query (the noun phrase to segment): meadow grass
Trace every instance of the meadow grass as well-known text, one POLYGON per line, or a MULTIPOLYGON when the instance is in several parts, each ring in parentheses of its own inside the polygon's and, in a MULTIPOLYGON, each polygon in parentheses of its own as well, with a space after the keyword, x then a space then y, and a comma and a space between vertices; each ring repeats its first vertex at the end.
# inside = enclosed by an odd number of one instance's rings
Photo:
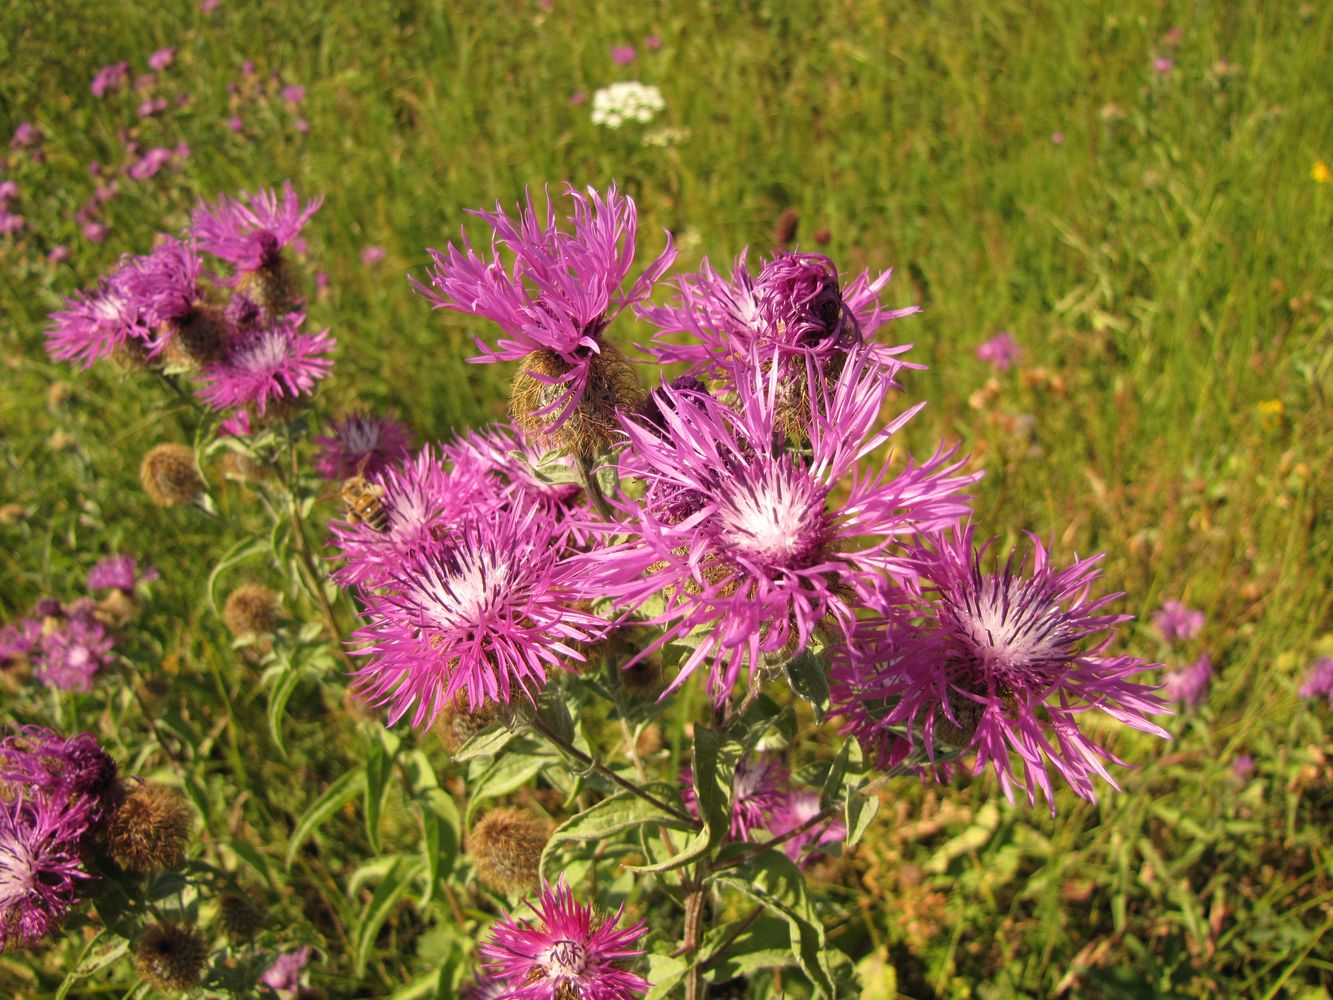
MULTIPOLYGON (((1107 577, 1137 621, 1122 642, 1134 653, 1183 665, 1205 651, 1218 668, 1205 703, 1171 719, 1172 743, 1113 734, 1112 748, 1137 766, 1095 806, 1064 796, 1058 817, 1005 803, 987 778, 940 790, 900 780, 857 857, 832 873, 860 918, 833 932, 846 951, 887 961, 906 996, 1325 996, 1333 978, 1331 709, 1295 693, 1310 661, 1333 650, 1333 419, 1333 187, 1310 176, 1316 159, 1333 160, 1333 6, 1289 3, 898 3, 462 4, 261 4, 227 0, 211 15, 191 3, 17 2, 0 11, 0 136, 29 119, 46 133, 44 164, 10 156, 28 230, 0 241, 0 461, 0 620, 23 615, 37 596, 76 589, 97 552, 129 551, 162 569, 139 693, 203 766, 218 837, 247 841, 278 867, 294 816, 359 752, 358 725, 337 698, 305 684, 290 703, 287 754, 279 758, 199 579, 229 543, 212 520, 152 509, 137 487, 138 457, 155 441, 181 439, 186 416, 151 385, 102 365, 78 377, 41 350, 46 314, 126 251, 145 252, 156 230, 181 227, 195 198, 290 179, 326 201, 310 230, 310 261, 331 279, 311 311, 341 345, 328 396, 396 411, 427 441, 503 414, 506 368, 466 365, 478 322, 428 310, 405 280, 467 223, 466 208, 514 202, 527 187, 619 183, 638 200, 644 255, 671 229, 684 250, 678 269, 772 247, 778 215, 797 210, 803 249, 823 230, 842 270, 895 266, 886 301, 923 310, 891 326, 890 340, 915 343, 906 395, 930 403, 906 434, 913 452, 956 439, 987 475, 976 491, 980 532, 1035 532, 1063 556, 1105 550, 1107 577), (121 181, 104 244, 88 246, 72 215, 93 188, 88 161, 118 164, 126 126, 147 146, 189 142, 190 158, 147 182, 121 181), (572 97, 622 78, 660 86, 677 144, 646 147, 641 129, 599 130, 572 97), (159 120, 138 121, 130 96, 94 100, 87 87, 98 66, 124 58, 139 72, 153 49, 180 47, 163 85, 189 102, 159 120), (245 59, 308 90, 299 113, 271 97, 229 108, 227 89, 245 59), (1150 613, 1169 597, 1205 611, 1199 638, 1170 651, 1150 627, 1150 613), (997 374, 974 351, 997 330, 1010 330, 1025 352, 1016 368, 997 374), (626 42, 640 47, 636 62, 617 67, 608 50, 626 42), (44 261, 57 242, 75 249, 69 266, 44 261), (1248 780, 1231 771, 1242 753, 1258 763, 1248 780), (368 245, 386 248, 381 264, 360 263, 368 245)), ((300 857, 278 920, 314 926, 327 954, 318 980, 335 996, 382 996, 430 966, 430 915, 397 914, 363 976, 354 976, 344 939, 364 896, 345 892, 347 875, 372 853, 354 821, 300 857)), ((43 996, 66 954, 0 957, 0 989, 43 996)), ((149 721, 129 693, 114 710, 130 747, 149 721)), ((220 483, 222 515, 244 522, 243 496, 220 483)))

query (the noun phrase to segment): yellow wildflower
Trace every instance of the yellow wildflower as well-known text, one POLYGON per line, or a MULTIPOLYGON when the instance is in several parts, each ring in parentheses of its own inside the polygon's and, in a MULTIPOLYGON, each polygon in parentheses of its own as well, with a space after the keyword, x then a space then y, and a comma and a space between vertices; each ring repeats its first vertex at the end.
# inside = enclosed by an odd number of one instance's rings
POLYGON ((1316 183, 1325 184, 1329 183, 1333 175, 1327 163, 1322 160, 1316 160, 1310 171, 1310 176, 1316 183))

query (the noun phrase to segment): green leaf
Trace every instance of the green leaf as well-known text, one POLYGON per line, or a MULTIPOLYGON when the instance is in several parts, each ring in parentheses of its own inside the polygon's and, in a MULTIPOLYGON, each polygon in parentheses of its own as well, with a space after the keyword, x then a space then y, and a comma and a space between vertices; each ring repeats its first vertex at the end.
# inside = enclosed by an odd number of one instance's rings
POLYGON ((262 876, 267 883, 273 885, 273 879, 270 873, 267 859, 248 841, 240 839, 231 839, 226 842, 227 846, 242 860, 246 862, 256 873, 262 876))
POLYGON ((228 550, 210 573, 206 585, 206 591, 212 609, 216 615, 221 616, 216 590, 219 579, 226 571, 246 560, 265 551, 268 547, 263 538, 251 538, 242 540, 228 550))
POLYGON ((855 739, 849 739, 844 741, 832 764, 821 788, 820 803, 822 808, 827 808, 840 798, 843 792, 843 782, 850 769, 852 748, 856 746, 858 764, 860 759, 859 745, 855 739))
POLYGON ((502 723, 495 723, 469 739, 451 756, 453 760, 461 762, 484 756, 492 756, 499 753, 516 735, 502 723))
POLYGON ((880 803, 878 797, 865 795, 858 789, 849 789, 845 810, 845 822, 847 833, 844 844, 849 848, 855 846, 862 838, 879 809, 880 803))
POLYGON ((671 826, 681 829, 686 828, 680 820, 630 792, 626 791, 614 794, 568 820, 554 831, 542 854, 541 871, 552 883, 558 873, 557 849, 563 844, 581 841, 605 841, 617 834, 648 823, 671 826))
POLYGON ((447 996, 447 968, 434 969, 402 986, 390 995, 388 1000, 423 1000, 423 998, 441 998, 447 996))
POLYGON ((709 982, 721 982, 748 975, 761 970, 793 964, 796 959, 792 952, 789 927, 784 919, 764 914, 726 946, 725 952, 718 952, 741 921, 727 923, 711 930, 705 937, 701 950, 702 961, 709 964, 708 976, 709 982))
POLYGON ((353 932, 353 949, 355 973, 358 977, 364 975, 379 930, 394 910, 411 885, 412 881, 420 871, 422 863, 418 858, 399 857, 378 885, 371 899, 362 912, 353 932))
POLYGON ((454 866, 461 839, 461 821, 457 807, 452 797, 440 788, 429 788, 419 793, 416 800, 421 811, 423 826, 423 851, 428 873, 427 886, 420 904, 424 907, 429 903, 441 878, 447 878, 454 866))
POLYGON ((667 1000, 689 970, 690 966, 686 961, 669 955, 654 953, 648 955, 646 960, 648 968, 646 977, 652 988, 645 996, 645 1000, 667 1000))
POLYGON ((817 722, 822 724, 825 719, 829 702, 830 694, 827 678, 827 664, 807 647, 785 663, 785 670, 790 687, 799 696, 810 702, 814 709, 817 722))
POLYGON ((113 964, 121 958, 129 949, 129 941, 124 937, 103 929, 92 938, 83 949, 75 966, 65 977, 55 995, 55 1000, 63 1000, 78 979, 90 976, 113 964))
POLYGON ((399 741, 395 735, 391 740, 383 739, 372 741, 369 751, 369 757, 365 766, 367 779, 365 789, 365 820, 367 835, 373 850, 377 852, 382 850, 380 829, 382 812, 390 786, 390 781, 399 741))
POLYGON ((301 678, 301 670, 290 667, 281 677, 268 695, 267 716, 270 735, 281 756, 285 758, 287 754, 282 733, 282 722, 288 702, 301 678))
POLYGON ((776 851, 762 851, 746 862, 743 872, 732 869, 723 869, 709 877, 713 883, 739 891, 786 921, 788 925, 790 949, 802 970, 815 986, 831 997, 837 995, 825 933, 800 871, 790 859, 776 851))
POLYGON ((365 785, 366 777, 364 769, 359 768, 341 776, 328 787, 305 812, 298 821, 289 842, 285 863, 289 871, 297 854, 307 839, 314 834, 323 823, 346 803, 361 793, 365 785))
POLYGON ((494 761, 471 787, 471 796, 468 803, 465 816, 466 825, 470 828, 477 809, 486 800, 506 795, 529 783, 550 761, 550 757, 510 754, 494 761))
POLYGON ((731 787, 734 766, 724 769, 721 759, 722 739, 718 732, 701 725, 696 725, 694 731, 694 750, 691 767, 698 806, 709 836, 709 847, 719 843, 725 838, 730 829, 731 787))

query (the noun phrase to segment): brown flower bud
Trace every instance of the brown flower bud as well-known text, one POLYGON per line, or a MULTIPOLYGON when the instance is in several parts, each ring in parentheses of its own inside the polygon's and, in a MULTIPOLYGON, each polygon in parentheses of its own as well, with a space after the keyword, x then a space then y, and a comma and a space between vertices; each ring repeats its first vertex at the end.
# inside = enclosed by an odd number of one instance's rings
POLYGON ((134 965, 141 978, 155 988, 164 992, 187 990, 198 985, 209 952, 204 937, 196 928, 167 923, 159 923, 146 930, 135 943, 133 950, 134 965))
POLYGON ((251 939, 263 925, 266 913, 266 908, 255 893, 246 887, 222 893, 218 901, 218 921, 226 935, 231 939, 239 942, 251 939))
POLYGON ((201 499, 204 493, 204 483, 195 464, 193 451, 183 444, 165 443, 156 446, 146 454, 140 467, 140 480, 145 491, 155 505, 170 508, 193 503, 201 499))
POLYGON ((633 411, 641 407, 646 395, 634 367, 622 353, 611 344, 603 342, 599 353, 590 356, 588 380, 581 397, 565 421, 555 430, 550 429, 561 408, 549 409, 568 388, 568 383, 547 381, 558 379, 570 370, 569 365, 553 351, 537 350, 525 358, 512 384, 510 407, 515 424, 530 438, 560 447, 568 454, 588 458, 598 456, 607 450, 619 434, 617 410, 633 411))
POLYGON ((468 839, 467 848, 478 876, 484 884, 499 891, 508 892, 533 888, 538 881, 541 854, 549 838, 549 826, 545 821, 530 813, 520 809, 505 807, 491 811, 475 825, 468 839))
POLYGON ((269 634, 276 630, 280 617, 279 597, 276 593, 263 585, 251 583, 240 586, 229 595, 225 603, 222 616, 225 625, 232 634, 238 637, 269 634))
POLYGON ((781 213, 776 222, 774 232, 774 240, 776 245, 782 248, 790 246, 796 239, 799 223, 799 214, 795 209, 789 208, 781 213))
POLYGON ((126 795, 111 815, 102 834, 107 853, 123 868, 137 872, 148 872, 174 868, 183 863, 193 824, 193 813, 181 794, 173 788, 161 784, 142 783, 126 790, 126 795))
POLYGON ((475 711, 468 708, 465 698, 445 705, 432 727, 447 751, 454 754, 470 739, 484 730, 499 718, 498 707, 492 702, 487 702, 475 711))

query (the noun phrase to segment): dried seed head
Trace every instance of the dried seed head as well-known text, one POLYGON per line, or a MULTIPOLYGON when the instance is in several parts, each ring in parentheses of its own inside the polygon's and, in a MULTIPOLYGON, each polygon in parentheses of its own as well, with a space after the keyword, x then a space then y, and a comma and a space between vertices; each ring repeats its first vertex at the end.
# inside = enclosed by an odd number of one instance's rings
POLYGON ((225 625, 232 634, 238 637, 269 634, 276 630, 280 617, 279 597, 275 592, 262 585, 253 583, 240 586, 229 595, 225 603, 222 616, 225 625))
POLYGON ((545 821, 524 810, 506 807, 490 811, 473 829, 468 839, 467 848, 480 880, 489 887, 504 892, 532 889, 538 883, 541 854, 549 838, 549 827, 545 821))
POLYGON ((204 937, 196 928, 161 922, 149 928, 136 941, 133 951, 134 965, 141 978, 155 988, 164 992, 187 990, 198 985, 209 952, 204 937))
POLYGON ((258 305, 270 315, 278 315, 298 309, 304 299, 292 264, 278 252, 266 257, 264 264, 256 270, 244 273, 237 290, 258 305))
POLYGON ((437 718, 433 728, 447 751, 454 754, 470 739, 484 730, 499 718, 499 711, 494 702, 488 702, 475 711, 468 708, 466 699, 446 704, 437 718))
POLYGON ((124 869, 137 872, 150 872, 174 868, 183 863, 193 824, 193 812, 179 792, 165 785, 142 783, 130 789, 112 814, 102 834, 107 853, 124 869))
POLYGON ((172 443, 165 443, 156 446, 146 454, 140 467, 140 478, 142 486, 152 502, 159 506, 170 508, 197 502, 204 495, 204 483, 195 464, 193 451, 188 446, 172 443))
POLYGON ((263 925, 266 913, 266 909, 256 893, 246 887, 222 894, 219 899, 218 920, 225 934, 234 941, 241 942, 251 939, 263 925))
POLYGON ((247 455, 233 451, 226 451, 223 456, 220 463, 224 478, 232 481, 246 483, 263 481, 269 477, 269 468, 247 455))
POLYGON ((167 343, 167 359, 173 365, 179 367, 195 367, 219 361, 226 355, 229 335, 226 316, 223 308, 210 304, 200 304, 179 320, 171 323, 171 335, 167 343))
POLYGON ((619 435, 618 410, 634 411, 643 405, 645 394, 637 373, 627 358, 611 344, 602 342, 600 352, 589 357, 589 374, 582 396, 565 421, 552 431, 551 426, 561 408, 549 409, 567 388, 565 383, 545 381, 559 378, 569 371, 569 365, 551 350, 535 351, 525 359, 513 382, 510 404, 513 420, 529 438, 557 446, 569 454, 591 458, 604 453, 619 435))

